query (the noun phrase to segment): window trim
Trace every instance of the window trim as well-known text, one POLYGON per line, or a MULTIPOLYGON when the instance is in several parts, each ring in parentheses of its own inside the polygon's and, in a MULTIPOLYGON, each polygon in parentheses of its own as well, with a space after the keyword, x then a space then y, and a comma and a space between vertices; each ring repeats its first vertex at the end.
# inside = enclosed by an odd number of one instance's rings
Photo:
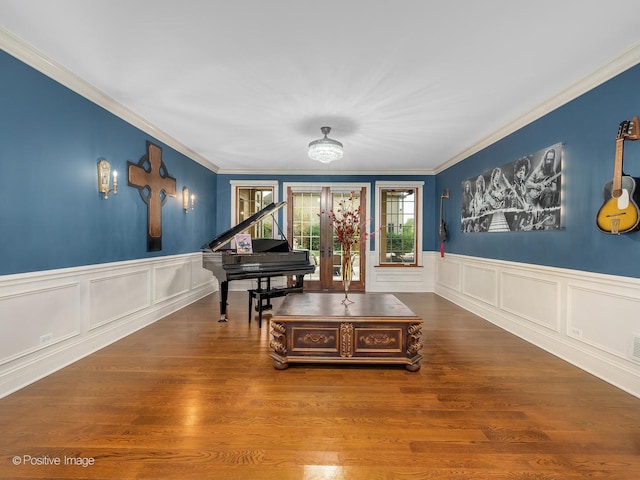
POLYGON ((382 263, 380 257, 382 249, 380 243, 380 235, 375 235, 375 251, 376 253, 374 267, 391 268, 403 267, 401 268, 422 267, 422 251, 423 223, 422 202, 424 185, 424 181, 375 181, 375 224, 378 229, 382 227, 381 219, 382 205, 381 207, 382 190, 394 189, 407 189, 411 188, 415 190, 415 204, 416 208, 414 225, 415 229, 415 242, 414 263, 409 264, 401 263, 382 263))

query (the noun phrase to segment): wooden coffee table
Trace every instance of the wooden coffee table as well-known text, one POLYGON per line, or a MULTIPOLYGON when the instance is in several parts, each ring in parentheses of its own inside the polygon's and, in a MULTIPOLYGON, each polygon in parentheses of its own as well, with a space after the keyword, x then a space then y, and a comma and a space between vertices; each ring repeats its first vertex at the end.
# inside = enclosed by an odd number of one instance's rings
POLYGON ((422 343, 420 339, 423 321, 392 294, 365 293, 348 295, 355 302, 347 306, 340 304, 345 294, 337 293, 301 293, 288 295, 270 320, 270 356, 276 369, 285 369, 292 363, 381 364, 403 364, 407 370, 414 372, 420 369, 422 343))

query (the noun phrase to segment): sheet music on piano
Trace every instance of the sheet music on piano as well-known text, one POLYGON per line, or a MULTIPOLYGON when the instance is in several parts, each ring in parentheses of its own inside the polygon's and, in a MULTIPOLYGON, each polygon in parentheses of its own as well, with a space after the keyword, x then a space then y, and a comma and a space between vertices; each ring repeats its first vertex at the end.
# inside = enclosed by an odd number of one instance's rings
MULTIPOLYGON (((296 280, 295 285, 277 289, 272 296, 278 296, 294 292, 301 292, 303 288, 304 274, 315 272, 315 265, 310 262, 308 250, 291 250, 287 240, 278 226, 282 239, 266 238, 256 238, 252 239, 253 254, 238 253, 232 249, 223 250, 234 238, 238 234, 243 233, 268 215, 272 215, 284 206, 287 202, 279 202, 270 204, 258 212, 229 230, 217 236, 202 247, 203 255, 203 268, 212 271, 220 283, 220 322, 227 322, 226 313, 229 281, 245 279, 257 279, 260 289, 263 279, 267 279, 267 289, 271 289, 270 284, 270 278, 281 276, 295 276, 296 280)), ((265 291, 263 296, 268 298, 271 292, 265 291)))
POLYGON ((234 240, 236 245, 236 254, 253 254, 252 241, 250 234, 239 233, 234 236, 234 240))

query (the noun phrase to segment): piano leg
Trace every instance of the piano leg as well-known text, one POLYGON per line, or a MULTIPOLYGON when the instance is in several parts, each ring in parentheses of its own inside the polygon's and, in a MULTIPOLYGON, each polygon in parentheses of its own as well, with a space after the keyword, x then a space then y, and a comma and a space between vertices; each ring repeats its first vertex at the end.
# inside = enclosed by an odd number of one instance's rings
POLYGON ((228 295, 228 281, 225 280, 220 283, 220 318, 217 322, 227 322, 226 314, 228 295))

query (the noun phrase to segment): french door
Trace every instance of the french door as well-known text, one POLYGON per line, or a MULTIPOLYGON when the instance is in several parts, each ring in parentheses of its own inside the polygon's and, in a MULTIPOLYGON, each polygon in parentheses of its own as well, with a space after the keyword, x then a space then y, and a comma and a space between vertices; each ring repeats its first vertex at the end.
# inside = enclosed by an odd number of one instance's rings
MULTIPOLYGON (((320 291, 342 291, 342 247, 337 240, 336 234, 329 220, 328 213, 331 210, 337 211, 339 202, 349 200, 355 208, 360 207, 362 219, 366 219, 366 188, 360 188, 355 191, 337 186, 325 187, 311 185, 307 187, 287 188, 287 236, 293 243, 294 248, 310 250, 310 261, 316 265, 315 272, 305 277, 305 290, 320 291)), ((352 248, 353 264, 353 273, 349 291, 365 291, 365 250, 365 229, 363 227, 360 242, 352 248)))

